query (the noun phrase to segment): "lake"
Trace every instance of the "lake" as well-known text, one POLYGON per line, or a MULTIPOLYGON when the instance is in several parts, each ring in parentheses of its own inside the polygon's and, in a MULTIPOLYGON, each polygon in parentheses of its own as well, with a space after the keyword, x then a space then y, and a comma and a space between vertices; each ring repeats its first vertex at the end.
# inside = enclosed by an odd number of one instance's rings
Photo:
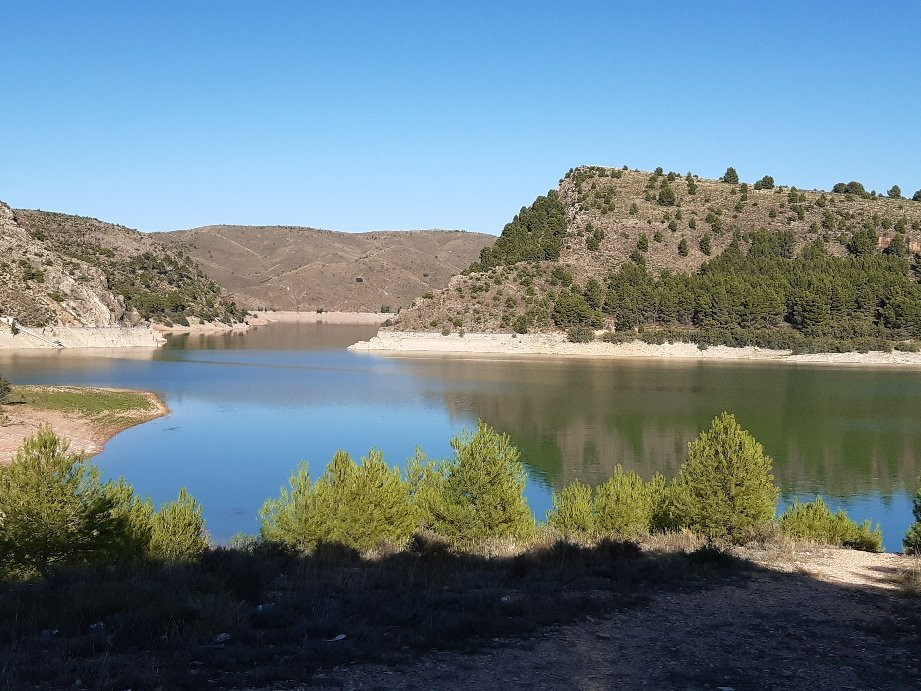
POLYGON ((785 502, 822 493, 833 507, 843 507, 858 521, 868 518, 881 524, 887 550, 898 550, 911 517, 911 499, 921 468, 921 371, 780 364, 477 358, 438 356, 393 358, 347 351, 348 344, 373 336, 377 327, 312 324, 276 324, 240 333, 174 337, 160 350, 0 353, 0 371, 15 383, 109 386, 157 390, 171 407, 171 415, 122 432, 94 460, 108 476, 122 476, 159 505, 185 486, 204 506, 208 528, 216 541, 259 530, 257 512, 265 498, 276 495, 300 460, 306 460, 315 478, 339 447, 358 458, 377 446, 390 464, 402 464, 419 445, 432 457, 450 456, 450 438, 482 420, 511 435, 522 451, 529 473, 527 496, 537 517, 543 519, 554 490, 575 479, 593 483, 605 479, 617 463, 648 477, 657 470, 672 475, 684 459, 688 443, 720 412, 728 409, 762 443, 775 462, 775 475, 785 502))

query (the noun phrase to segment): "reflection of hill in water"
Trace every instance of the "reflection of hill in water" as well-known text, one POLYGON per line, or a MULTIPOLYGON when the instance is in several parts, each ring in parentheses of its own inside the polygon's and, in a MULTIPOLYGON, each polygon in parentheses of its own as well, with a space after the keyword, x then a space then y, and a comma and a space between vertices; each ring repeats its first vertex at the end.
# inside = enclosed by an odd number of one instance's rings
POLYGON ((729 410, 761 441, 775 460, 775 475, 785 490, 821 489, 824 493, 841 495, 873 489, 884 491, 914 486, 921 467, 921 417, 916 406, 921 397, 921 373, 872 370, 868 371, 761 365, 575 361, 503 361, 419 359, 408 365, 417 376, 439 380, 448 410, 457 417, 478 416, 514 437, 533 470, 556 488, 576 478, 594 482, 607 477, 617 462, 648 477, 657 470, 673 473, 685 458, 686 444, 721 410, 729 410))

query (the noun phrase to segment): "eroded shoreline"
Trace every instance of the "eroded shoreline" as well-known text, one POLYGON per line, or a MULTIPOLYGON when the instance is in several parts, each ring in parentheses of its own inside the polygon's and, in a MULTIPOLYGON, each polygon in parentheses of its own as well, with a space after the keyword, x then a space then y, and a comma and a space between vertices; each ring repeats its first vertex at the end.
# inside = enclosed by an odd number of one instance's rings
POLYGON ((805 363, 835 365, 921 367, 921 353, 895 351, 888 353, 879 351, 835 353, 795 354, 791 352, 754 347, 709 346, 703 349, 693 343, 671 343, 659 345, 636 341, 615 344, 598 341, 590 343, 570 343, 565 334, 516 334, 474 333, 441 335, 433 332, 411 332, 383 331, 368 341, 362 341, 350 346, 350 350, 384 355, 425 354, 477 355, 490 356, 550 356, 607 359, 647 359, 685 361, 764 361, 788 363, 805 363))
POLYGON ((10 463, 24 439, 34 434, 41 425, 50 424, 55 432, 69 441, 73 451, 81 451, 90 455, 98 454, 110 439, 126 429, 169 414, 169 408, 158 394, 148 391, 96 387, 16 386, 8 402, 0 407, 0 415, 6 416, 7 421, 0 426, 0 465, 10 463))

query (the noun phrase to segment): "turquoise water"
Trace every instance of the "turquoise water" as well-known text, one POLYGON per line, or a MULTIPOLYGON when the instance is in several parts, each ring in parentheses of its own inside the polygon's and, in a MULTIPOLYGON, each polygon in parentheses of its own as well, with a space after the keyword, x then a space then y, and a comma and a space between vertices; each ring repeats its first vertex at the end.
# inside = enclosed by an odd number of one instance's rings
POLYGON ((882 525, 887 549, 896 550, 911 518, 910 497, 921 469, 921 372, 746 364, 436 357, 389 358, 346 351, 346 345, 374 334, 374 327, 307 325, 264 326, 244 334, 174 338, 159 351, 0 353, 0 371, 17 383, 118 386, 159 391, 171 408, 171 415, 119 433, 95 459, 106 475, 124 475, 139 491, 162 503, 185 486, 203 503, 209 530, 217 541, 258 529, 257 510, 265 498, 276 494, 300 460, 307 460, 315 476, 339 447, 359 458, 373 446, 381 449, 391 464, 403 463, 418 445, 435 458, 450 455, 450 436, 474 427, 479 417, 511 435, 522 450, 529 469, 528 498, 537 516, 543 519, 553 490, 576 478, 593 483, 605 479, 617 462, 648 477, 657 470, 672 474, 683 459, 687 443, 718 413, 728 409, 760 440, 775 461, 775 474, 787 500, 822 493, 832 506, 844 506, 858 521, 868 517, 882 525))

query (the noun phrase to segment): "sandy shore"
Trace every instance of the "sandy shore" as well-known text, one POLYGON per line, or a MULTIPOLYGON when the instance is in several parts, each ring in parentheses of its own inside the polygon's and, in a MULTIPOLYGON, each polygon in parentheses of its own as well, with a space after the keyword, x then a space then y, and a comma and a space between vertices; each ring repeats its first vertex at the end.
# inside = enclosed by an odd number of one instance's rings
POLYGON ((751 347, 738 348, 723 346, 712 346, 702 350, 696 344, 682 343, 655 345, 637 341, 615 344, 598 341, 584 344, 568 342, 565 334, 518 334, 468 333, 462 336, 455 333, 445 336, 432 332, 407 332, 383 331, 369 341, 362 341, 350 346, 350 350, 388 354, 417 353, 433 353, 499 355, 538 355, 595 358, 632 358, 709 361, 714 360, 763 361, 856 365, 892 365, 910 367, 921 366, 921 353, 891 352, 801 354, 793 356, 790 352, 751 347))
POLYGON ((253 312, 257 317, 268 322, 291 323, 321 323, 359 325, 366 324, 381 324, 396 315, 388 313, 346 312, 338 312, 334 311, 318 313, 311 311, 298 312, 294 311, 267 311, 263 312, 253 312))
MULTIPOLYGON (((17 387, 21 389, 40 388, 44 390, 53 389, 80 392, 104 391, 142 394, 147 400, 147 408, 121 412, 116 420, 105 414, 95 417, 77 412, 36 408, 27 404, 7 404, 0 406, 0 415, 5 416, 4 424, 0 424, 0 465, 10 463, 25 438, 34 434, 40 425, 50 424, 56 433, 70 441, 72 451, 82 451, 90 455, 100 452, 106 443, 119 432, 134 426, 169 414, 170 410, 164 401, 153 392, 116 389, 90 389, 79 387, 17 387)), ((11 399, 16 399, 15 391, 11 399)))

